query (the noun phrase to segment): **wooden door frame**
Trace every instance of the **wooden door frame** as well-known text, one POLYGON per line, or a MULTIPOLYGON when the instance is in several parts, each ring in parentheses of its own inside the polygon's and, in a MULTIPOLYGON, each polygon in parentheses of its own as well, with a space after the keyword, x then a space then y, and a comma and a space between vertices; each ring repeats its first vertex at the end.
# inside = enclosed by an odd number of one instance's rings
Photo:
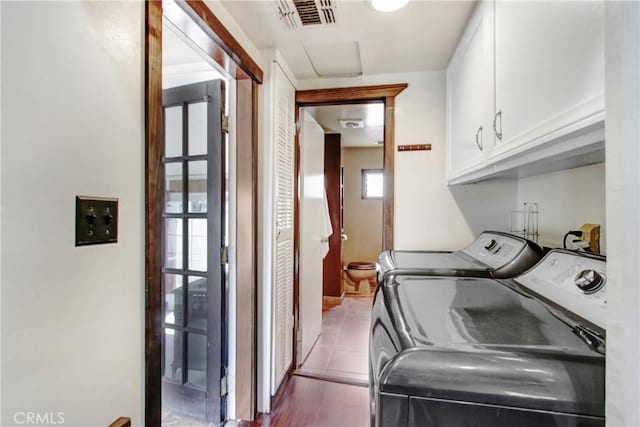
MULTIPOLYGON (((238 275, 236 279, 237 295, 236 313, 237 317, 236 339, 238 348, 236 363, 237 368, 236 387, 238 391, 237 414, 244 419, 252 420, 255 415, 257 368, 257 326, 256 322, 257 242, 258 86, 263 80, 263 72, 207 6, 202 1, 188 0, 176 0, 177 4, 189 15, 195 25, 209 37, 209 45, 200 47, 229 75, 237 80, 237 169, 236 190, 241 197, 237 197, 236 223, 252 224, 248 227, 238 227, 236 239, 238 275)), ((163 9, 161 0, 147 0, 145 6, 145 242, 145 425, 152 427, 161 425, 162 350, 161 345, 163 297, 162 280, 162 248, 164 172, 162 160, 164 152, 162 94, 162 31, 163 9)))
MULTIPOLYGON (((382 103, 385 112, 384 117, 383 158, 384 180, 383 217, 383 250, 393 249, 394 199, 395 109, 395 97, 408 87, 407 83, 395 84, 321 89, 296 91, 295 119, 298 124, 301 108, 315 106, 331 106, 351 104, 382 103)), ((294 319, 293 369, 297 368, 297 339, 299 328, 299 311, 300 289, 299 275, 300 269, 300 201, 299 194, 300 172, 300 155, 299 132, 295 133, 295 142, 294 211, 294 319)))

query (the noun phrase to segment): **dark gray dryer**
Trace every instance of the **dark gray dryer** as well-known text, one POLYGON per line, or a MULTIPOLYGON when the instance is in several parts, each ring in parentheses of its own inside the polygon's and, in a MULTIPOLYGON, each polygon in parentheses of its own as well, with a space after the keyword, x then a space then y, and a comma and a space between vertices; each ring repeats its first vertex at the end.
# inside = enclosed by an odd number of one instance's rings
POLYGON ((434 277, 411 275, 389 276, 376 292, 373 308, 370 344, 370 390, 373 423, 378 426, 472 426, 476 427, 549 426, 604 426, 605 356, 605 318, 606 306, 605 261, 603 257, 584 255, 562 250, 549 251, 539 264, 522 275, 508 280, 461 277, 434 277))
POLYGON ((510 234, 492 231, 484 231, 468 247, 458 251, 413 251, 391 250, 382 252, 377 261, 377 275, 378 283, 382 283, 387 276, 400 274, 450 276, 509 278, 522 273, 537 263, 543 257, 543 251, 537 244, 529 240, 510 234))

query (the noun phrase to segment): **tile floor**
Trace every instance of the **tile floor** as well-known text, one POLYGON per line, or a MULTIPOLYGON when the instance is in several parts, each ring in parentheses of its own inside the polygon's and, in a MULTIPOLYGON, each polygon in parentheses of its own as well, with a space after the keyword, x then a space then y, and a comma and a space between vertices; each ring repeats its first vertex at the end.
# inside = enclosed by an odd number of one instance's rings
POLYGON ((369 415, 368 388, 296 376, 292 376, 270 414, 262 414, 255 422, 242 422, 238 424, 243 427, 271 426, 279 427, 362 427, 370 425, 369 415))
POLYGON ((322 329, 321 334, 310 353, 296 373, 300 375, 338 380, 342 380, 347 383, 364 386, 368 386, 368 344, 372 299, 374 297, 346 296, 341 305, 323 307, 322 329))

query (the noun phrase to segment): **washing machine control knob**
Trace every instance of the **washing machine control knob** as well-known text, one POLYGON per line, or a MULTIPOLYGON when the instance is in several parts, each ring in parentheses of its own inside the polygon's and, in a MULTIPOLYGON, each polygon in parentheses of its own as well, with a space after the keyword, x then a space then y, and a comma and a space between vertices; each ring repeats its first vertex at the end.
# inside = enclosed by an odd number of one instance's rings
POLYGON ((490 251, 496 247, 497 243, 498 242, 494 239, 491 239, 491 241, 483 247, 488 251, 490 251))
POLYGON ((580 289, 586 294, 591 294, 596 292, 602 288, 605 283, 605 279, 604 275, 596 271, 591 269, 587 269, 580 272, 575 278, 575 285, 580 289))

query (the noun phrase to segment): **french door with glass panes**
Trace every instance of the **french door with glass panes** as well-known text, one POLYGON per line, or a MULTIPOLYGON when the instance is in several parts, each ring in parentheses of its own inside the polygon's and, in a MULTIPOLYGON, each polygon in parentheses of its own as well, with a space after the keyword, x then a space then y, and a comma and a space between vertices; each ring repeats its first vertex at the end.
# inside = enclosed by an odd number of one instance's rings
POLYGON ((224 82, 220 79, 163 90, 165 156, 164 160, 165 186, 163 249, 163 280, 164 298, 163 321, 163 372, 162 403, 164 414, 186 415, 218 423, 224 419, 226 386, 222 386, 226 363, 226 311, 224 251, 225 174, 226 138, 222 124, 224 109, 224 82))

